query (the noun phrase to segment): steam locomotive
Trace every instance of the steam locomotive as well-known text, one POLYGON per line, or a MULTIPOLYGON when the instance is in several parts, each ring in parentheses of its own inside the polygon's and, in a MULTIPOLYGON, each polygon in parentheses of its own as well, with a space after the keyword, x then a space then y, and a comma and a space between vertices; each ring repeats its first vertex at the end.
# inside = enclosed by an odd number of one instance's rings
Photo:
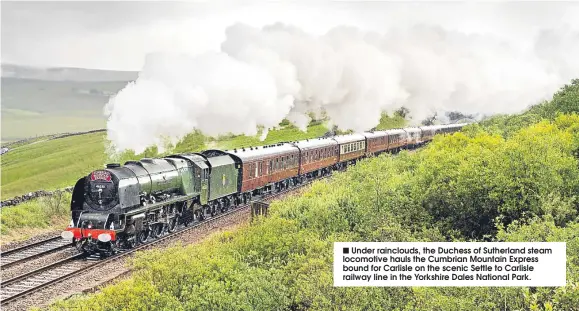
POLYGON ((185 226, 250 202, 254 198, 296 186, 313 179, 330 174, 335 170, 341 170, 363 158, 385 152, 395 152, 405 148, 413 148, 432 140, 435 135, 459 131, 466 124, 450 124, 378 131, 313 139, 231 150, 208 150, 198 153, 177 154, 162 158, 145 158, 138 161, 129 161, 124 164, 109 164, 103 169, 96 170, 78 180, 73 191, 71 203, 71 224, 62 234, 63 238, 72 240, 78 249, 86 253, 99 253, 103 256, 111 255, 121 249, 131 248, 169 232, 174 232, 180 224, 185 226))

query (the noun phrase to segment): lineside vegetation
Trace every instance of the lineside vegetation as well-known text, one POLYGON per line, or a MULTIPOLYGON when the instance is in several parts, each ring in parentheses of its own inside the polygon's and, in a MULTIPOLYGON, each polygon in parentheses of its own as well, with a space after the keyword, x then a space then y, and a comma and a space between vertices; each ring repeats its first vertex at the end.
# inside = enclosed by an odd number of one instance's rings
POLYGON ((54 303, 49 310, 358 310, 579 310, 579 219, 578 215, 579 173, 579 80, 575 80, 555 95, 552 101, 535 107, 522 115, 497 117, 450 136, 438 137, 426 148, 413 154, 404 152, 395 157, 385 155, 364 161, 329 180, 316 182, 304 194, 273 203, 270 216, 235 231, 218 234, 202 244, 140 253, 133 263, 134 273, 132 278, 105 288, 99 293, 54 303), (337 241, 567 241, 567 286, 558 288, 497 287, 446 288, 427 287, 387 288, 333 288, 332 271, 333 245, 337 241))

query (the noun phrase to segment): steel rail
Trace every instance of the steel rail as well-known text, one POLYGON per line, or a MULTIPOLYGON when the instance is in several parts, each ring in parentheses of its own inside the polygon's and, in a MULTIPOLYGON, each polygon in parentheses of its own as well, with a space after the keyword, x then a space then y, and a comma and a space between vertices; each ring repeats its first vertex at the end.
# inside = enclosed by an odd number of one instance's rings
POLYGON ((56 236, 23 246, 0 253, 0 268, 6 268, 17 264, 23 262, 63 249, 72 247, 72 244, 63 239, 59 236, 56 236))

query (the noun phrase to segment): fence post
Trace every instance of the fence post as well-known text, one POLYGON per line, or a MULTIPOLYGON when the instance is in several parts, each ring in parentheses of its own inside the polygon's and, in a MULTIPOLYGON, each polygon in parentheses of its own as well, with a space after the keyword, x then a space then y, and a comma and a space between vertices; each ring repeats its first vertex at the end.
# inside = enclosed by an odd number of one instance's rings
POLYGON ((251 220, 252 222, 260 216, 267 217, 268 213, 269 204, 264 202, 259 201, 255 201, 251 203, 251 220))

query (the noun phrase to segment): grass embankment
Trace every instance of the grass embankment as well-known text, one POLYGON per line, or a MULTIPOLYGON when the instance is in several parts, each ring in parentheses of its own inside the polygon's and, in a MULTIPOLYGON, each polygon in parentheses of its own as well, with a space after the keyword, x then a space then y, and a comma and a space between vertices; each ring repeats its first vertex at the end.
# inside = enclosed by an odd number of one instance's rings
POLYGON ((31 201, 23 203, 14 208, 2 208, 2 218, 1 235, 0 244, 27 239, 36 235, 65 228, 70 223, 70 206, 71 194, 62 192, 62 196, 58 195, 50 197, 44 197, 31 201))
MULTIPOLYGON (((352 310, 579 310, 579 224, 577 195, 579 191, 579 114, 548 117, 532 125, 514 126, 520 115, 500 123, 513 125, 506 135, 493 134, 497 121, 492 119, 483 126, 470 126, 465 132, 437 138, 425 149, 411 154, 404 152, 397 157, 383 156, 365 161, 327 181, 316 182, 303 196, 290 198, 272 204, 270 217, 236 231, 222 233, 199 245, 140 253, 134 262, 136 271, 130 279, 105 288, 98 294, 78 297, 52 305, 51 310, 352 310), (567 241, 567 286, 558 288, 494 287, 448 288, 416 288, 334 287, 332 277, 333 241, 467 241, 567 241)), ((575 82, 571 96, 575 113, 579 111, 579 81, 575 82)))

